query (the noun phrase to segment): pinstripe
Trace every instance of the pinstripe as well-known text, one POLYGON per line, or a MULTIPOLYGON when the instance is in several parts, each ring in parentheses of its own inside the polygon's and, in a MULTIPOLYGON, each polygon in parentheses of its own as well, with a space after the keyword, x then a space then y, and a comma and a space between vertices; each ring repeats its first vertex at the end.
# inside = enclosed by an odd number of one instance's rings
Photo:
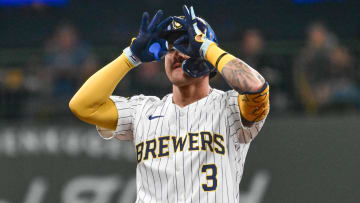
MULTIPOLYGON (((169 161, 169 157, 167 157, 167 160, 165 168, 165 175, 167 183, 167 187, 168 187, 169 183, 168 185, 169 179, 168 181, 167 166, 169 161)), ((169 122, 170 119, 168 117, 168 131, 167 135, 170 135, 171 130, 169 122)), ((167 102, 168 104, 166 111, 167 114, 169 107, 172 102, 167 102)), ((168 96, 165 100, 166 101, 170 100, 169 99, 168 96)), ((169 203, 168 194, 168 193, 166 193, 167 195, 167 199, 169 203)), ((172 116, 171 114, 167 117, 171 116, 170 117, 172 116)), ((162 126, 164 122, 163 120, 162 124, 162 126)), ((165 188, 167 189, 169 188, 165 188)))
MULTIPOLYGON (((165 168, 165 173, 167 181, 167 184, 168 182, 167 171, 166 173, 169 160, 169 156, 167 159, 167 162, 165 168)), ((170 125, 169 122, 169 118, 168 121, 168 135, 170 135, 171 131, 170 125)), ((167 199, 169 203, 168 194, 167 192, 167 194, 167 199)), ((167 186, 169 185, 168 183, 167 186)))
MULTIPOLYGON (((161 189, 161 202, 163 198, 162 196, 163 192, 162 191, 162 185, 163 185, 162 183, 161 176, 159 171, 161 162, 162 159, 160 159, 158 166, 158 173, 160 181, 161 189)), ((160 131, 160 135, 162 135, 163 124, 164 122, 164 117, 163 117, 159 119, 157 125, 161 119, 162 122, 161 123, 160 131)), ((168 104, 164 114, 162 115, 166 115, 169 105, 169 102, 168 104)), ((166 102, 164 102, 163 108, 161 109, 161 113, 166 104, 166 102)))
MULTIPOLYGON (((143 189, 143 185, 141 180, 141 184, 138 190, 137 189, 137 194, 139 194, 139 193, 141 189, 142 187, 143 189)), ((142 179, 142 177, 141 170, 139 170, 140 175, 140 179, 142 179)), ((140 200, 140 195, 136 195, 138 196, 137 197, 136 201, 138 201, 139 198, 140 200)), ((139 167, 139 166, 138 165, 138 167, 139 167)))
MULTIPOLYGON (((142 116, 141 116, 144 109, 144 108, 145 107, 141 108, 141 111, 138 122, 137 121, 136 127, 134 133, 134 135, 137 135, 137 130, 139 126, 139 124, 142 118, 142 116)), ((140 135, 142 136, 138 139, 141 141, 141 138, 144 136, 140 135)), ((135 139, 139 137, 137 136, 135 136, 135 139)))
MULTIPOLYGON (((225 173, 225 178, 226 186, 227 196, 228 202, 230 202, 229 195, 229 188, 228 184, 227 177, 226 178, 227 173, 225 173)), ((229 146, 230 141, 230 137, 228 135, 227 138, 227 143, 226 143, 228 151, 230 149, 229 146)), ((227 133, 225 134, 229 135, 230 128, 226 128, 227 133)), ((227 122, 227 126, 229 126, 228 123, 229 122, 227 117, 225 117, 226 122, 225 120, 226 124, 227 122)), ((230 161, 230 157, 231 153, 228 153, 228 162, 230 161)))
MULTIPOLYGON (((147 175, 147 171, 144 165, 144 163, 141 165, 144 167, 141 167, 145 170, 146 176, 147 178, 148 176, 147 175)), ((145 199, 147 192, 146 194, 146 190, 145 190, 144 195, 142 199, 144 202, 145 200, 145 199)), ((142 185, 144 185, 144 189, 147 189, 149 188, 149 185, 147 181, 147 187, 145 188, 145 184, 142 185)), ((144 183, 145 183, 145 181, 141 181, 144 183)), ((140 170, 141 172, 141 169, 140 170)))
POLYGON ((137 115, 138 106, 141 106, 141 102, 139 102, 140 98, 139 96, 136 100, 137 103, 135 104, 137 104, 135 109, 134 110, 133 114, 132 112, 133 115, 132 120, 131 118, 133 124, 132 127, 134 127, 135 119, 137 115))
MULTIPOLYGON (((224 180, 223 175, 224 177, 223 162, 223 158, 221 155, 221 167, 222 175, 222 179, 221 179, 223 183, 224 180)), ((221 134, 221 113, 222 113, 220 110, 219 115, 219 123, 218 121, 219 127, 219 131, 221 134)), ((222 189, 222 194, 221 192, 222 196, 222 202, 224 202, 224 185, 225 184, 221 183, 222 189)), ((223 96, 222 94, 221 100, 219 102, 219 109, 222 109, 221 106, 222 108, 222 104, 223 96)), ((228 140, 225 136, 225 141, 228 142, 228 140)))
MULTIPOLYGON (((157 128, 160 120, 164 118, 163 117, 159 117, 161 118, 157 119, 157 123, 154 131, 157 132, 157 128)), ((160 115, 162 115, 162 112, 165 105, 165 104, 164 102, 160 111, 160 115)), ((161 179, 160 175, 159 174, 160 185, 162 186, 162 182, 161 179)), ((161 187, 160 186, 161 192, 161 196, 160 194, 162 200, 162 187, 161 187)), ((161 159, 159 160, 159 164, 158 167, 160 165, 161 159)), ((154 178, 154 182, 155 184, 155 180, 154 178)), ((162 132, 162 129, 161 130, 162 132)), ((160 134, 161 136, 161 133, 160 134)), ((156 185, 155 186, 156 188, 156 185)))
POLYGON ((259 124, 256 124, 254 125, 258 133, 260 131, 258 125, 259 124))
MULTIPOLYGON (((214 111, 212 111, 211 115, 212 119, 211 120, 212 132, 215 132, 214 127, 213 120, 214 122, 214 111)), ((218 163, 216 161, 215 153, 211 153, 213 154, 214 164, 218 163)), ((215 193, 215 202, 216 200, 216 195, 217 191, 213 192, 215 193)), ((215 107, 215 103, 213 102, 214 109, 217 109, 215 107)), ((214 143, 212 144, 214 145, 214 143)), ((214 146, 212 147, 214 148, 214 146)))
POLYGON ((252 133, 250 129, 249 131, 250 135, 250 140, 252 140, 254 138, 252 133))
MULTIPOLYGON (((148 108, 144 115, 148 115, 149 110, 150 112, 151 107, 152 106, 148 107, 148 108)), ((140 119, 144 117, 141 113, 139 121, 140 123, 140 119)), ((143 134, 145 133, 142 133, 141 140, 143 138, 143 134)), ((146 138, 148 136, 148 132, 147 131, 146 138)), ((144 110, 145 108, 145 104, 143 108, 144 110)), ((156 108, 155 109, 153 112, 155 112, 156 108)), ((150 122, 151 124, 151 121, 150 122)), ((150 125, 149 126, 150 128, 150 125)))
MULTIPOLYGON (((140 186, 137 194, 140 194, 139 193, 142 187, 143 188, 144 188, 144 184, 142 180, 141 182, 140 180, 141 184, 140 186)), ((137 168, 139 169, 140 177, 141 181, 143 177, 143 176, 141 172, 140 166, 138 164, 137 168)), ((137 199, 136 197, 137 200, 139 198, 140 200, 140 195, 137 195, 137 199)), ((145 193, 144 195, 143 199, 145 197, 145 193)))
MULTIPOLYGON (((138 188, 137 193, 136 201, 134 202, 138 202, 140 198, 140 197, 139 193, 142 187, 143 187, 142 182, 143 181, 140 181, 141 183, 140 187, 138 188)), ((141 171, 140 173, 139 171, 140 175, 140 179, 142 179, 141 171)), ((138 182, 138 181, 139 180, 135 181, 138 182)))
MULTIPOLYGON (((205 125, 203 127, 205 132, 206 129, 207 119, 207 111, 205 111, 205 125)), ((205 154, 206 161, 204 162, 208 163, 207 155, 208 153, 205 154)), ((209 202, 208 197, 208 192, 206 192, 207 202, 209 202)), ((206 106, 206 104, 208 100, 209 97, 207 97, 207 98, 204 105, 202 106, 206 106)))
MULTIPOLYGON (((198 182, 199 188, 198 186, 199 192, 198 191, 199 197, 199 203, 201 202, 201 198, 200 194, 201 196, 201 192, 200 188, 201 186, 200 177, 200 173, 199 171, 197 172, 198 176, 198 182)), ((198 166, 199 170, 201 166, 200 157, 200 153, 196 153, 198 154, 199 168, 198 166)), ((202 114, 202 110, 200 107, 200 116, 199 121, 201 121, 202 114)), ((200 122, 198 122, 198 133, 200 130, 200 122)))
POLYGON ((242 136, 243 138, 245 143, 247 143, 245 133, 243 128, 241 128, 242 132, 242 136))
MULTIPOLYGON (((189 129, 189 113, 188 115, 190 107, 190 105, 187 110, 186 124, 186 128, 188 132, 192 132, 191 130, 191 126, 189 129)), ((190 167, 191 173, 191 179, 193 176, 193 171, 192 156, 192 151, 190 151, 190 157, 191 169, 190 167)), ((189 181, 191 182, 191 194, 190 199, 191 203, 192 203, 193 185, 193 181, 189 181)))
MULTIPOLYGON (((147 190, 149 190, 150 186, 149 187, 148 176, 149 178, 147 171, 149 170, 146 170, 145 165, 145 163, 142 164, 142 165, 145 171, 146 175, 145 174, 147 181, 147 190)), ((143 198, 144 201, 147 194, 146 191, 143 198)))
MULTIPOLYGON (((178 193, 177 182, 177 178, 176 165, 177 161, 176 160, 176 153, 174 153, 175 160, 174 164, 175 162, 175 169, 174 167, 175 177, 174 175, 175 180, 176 196, 176 202, 178 202, 178 193)), ((178 120, 177 109, 176 111, 176 106, 175 104, 173 105, 174 107, 176 117, 176 121, 178 120)), ((178 138, 178 130, 176 127, 176 135, 178 138)))
MULTIPOLYGON (((149 170, 152 175, 153 179, 154 182, 153 182, 155 193, 155 199, 157 199, 156 196, 157 198, 156 188, 156 184, 155 179, 152 168, 153 162, 154 162, 152 158, 151 160, 150 170, 149 168, 149 170)), ((150 201, 151 203, 152 197, 151 195, 150 201)))
MULTIPOLYGON (((155 197, 157 196, 156 187, 157 189, 156 184, 156 183, 154 175, 152 166, 154 161, 153 160, 152 158, 151 161, 150 171, 152 175, 154 181, 155 197)), ((156 132, 158 124, 160 120, 160 119, 164 118, 162 117, 158 119, 157 118, 157 122, 154 132, 156 132)), ((148 133, 150 132, 151 124, 151 120, 149 123, 148 133)), ((160 115, 164 106, 163 104, 162 107, 160 111, 160 115)), ((157 106, 154 111, 153 112, 153 113, 157 111, 156 110, 159 108, 157 106)), ((161 178, 160 177, 160 181, 161 183, 161 178)), ((160 187, 161 189, 162 191, 162 187, 160 187)), ((163 184, 159 184, 161 185, 163 184)))
MULTIPOLYGON (((150 172, 152 175, 154 183, 155 196, 156 198, 156 188, 155 179, 153 173, 151 169, 152 169, 153 159, 152 159, 148 161, 151 161, 150 170, 149 170, 150 172)), ((148 138, 151 126, 151 119, 148 123, 148 129, 146 134, 146 138, 144 139, 147 139, 148 138)), ((149 183, 149 175, 148 177, 147 172, 148 170, 146 170, 147 181, 149 189, 148 187, 149 191, 150 190, 149 183)), ((151 107, 151 105, 145 114, 145 115, 149 115, 147 113, 150 111, 151 107)), ((152 114, 156 111, 157 107, 156 107, 152 113, 152 114)), ((150 203, 152 199, 152 196, 150 196, 150 203)), ((145 163, 144 166, 145 168, 145 163)))
MULTIPOLYGON (((185 173, 184 169, 185 167, 185 163, 184 159, 185 161, 184 155, 185 155, 184 151, 182 152, 183 158, 183 164, 182 168, 183 172, 183 178, 184 182, 183 187, 184 185, 184 190, 183 195, 185 201, 186 199, 186 195, 185 197, 186 190, 186 186, 185 173)), ((179 132, 180 134, 181 128, 181 122, 180 124, 181 118, 179 118, 179 127, 178 125, 179 129, 179 132)), ((180 115, 180 111, 179 109, 179 113, 180 115)), ((179 138, 181 135, 179 134, 179 138)), ((181 109, 182 111, 184 110, 182 109, 181 109)))

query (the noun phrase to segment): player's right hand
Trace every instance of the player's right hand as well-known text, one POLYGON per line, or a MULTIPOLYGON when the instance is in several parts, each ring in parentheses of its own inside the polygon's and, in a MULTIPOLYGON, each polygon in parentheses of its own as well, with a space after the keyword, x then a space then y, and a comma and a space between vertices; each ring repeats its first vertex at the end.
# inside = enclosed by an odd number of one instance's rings
POLYGON ((137 37, 132 40, 130 47, 125 49, 124 52, 133 64, 136 66, 143 62, 159 61, 167 52, 167 44, 166 40, 159 37, 160 32, 164 30, 172 21, 172 17, 169 17, 164 20, 160 22, 162 15, 163 17, 163 11, 159 9, 153 18, 150 23, 149 16, 148 12, 144 12, 142 18, 139 32, 137 37))
POLYGON ((181 52, 193 58, 197 58, 200 57, 204 59, 205 59, 206 54, 207 50, 210 45, 210 44, 214 44, 214 42, 208 39, 204 33, 198 28, 196 16, 193 8, 191 5, 190 9, 185 5, 184 4, 183 9, 183 10, 185 18, 174 17, 174 20, 180 24, 187 29, 189 35, 185 35, 181 37, 174 42, 174 47, 181 52))

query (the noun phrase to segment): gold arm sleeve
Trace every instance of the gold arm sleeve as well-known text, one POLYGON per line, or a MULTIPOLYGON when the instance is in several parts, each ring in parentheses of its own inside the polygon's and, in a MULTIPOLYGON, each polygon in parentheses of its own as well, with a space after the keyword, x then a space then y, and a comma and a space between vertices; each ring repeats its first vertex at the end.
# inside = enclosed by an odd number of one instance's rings
POLYGON ((269 87, 268 83, 266 83, 262 91, 258 93, 239 94, 238 99, 238 103, 240 110, 241 116, 250 122, 255 122, 260 121, 265 118, 269 111, 270 104, 269 103, 269 87))
POLYGON ((114 103, 109 98, 112 93, 119 82, 125 76, 128 71, 134 67, 123 53, 116 59, 98 71, 87 80, 72 98, 69 104, 69 107, 76 117, 88 123, 96 125, 105 128, 115 130, 117 125, 118 115, 117 109, 114 103))

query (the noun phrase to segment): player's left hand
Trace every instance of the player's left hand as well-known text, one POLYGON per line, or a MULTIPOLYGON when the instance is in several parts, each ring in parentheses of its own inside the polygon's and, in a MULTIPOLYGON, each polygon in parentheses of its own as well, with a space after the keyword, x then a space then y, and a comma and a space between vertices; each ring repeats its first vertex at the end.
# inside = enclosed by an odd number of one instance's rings
POLYGON ((191 57, 195 58, 200 57, 204 59, 205 59, 206 53, 207 50, 210 44, 215 43, 207 38, 205 34, 198 28, 196 18, 193 7, 191 6, 189 11, 188 6, 184 5, 183 8, 185 19, 180 18, 178 17, 174 17, 174 20, 179 23, 187 29, 188 33, 188 35, 184 35, 178 39, 174 42, 174 47, 181 52, 191 57))

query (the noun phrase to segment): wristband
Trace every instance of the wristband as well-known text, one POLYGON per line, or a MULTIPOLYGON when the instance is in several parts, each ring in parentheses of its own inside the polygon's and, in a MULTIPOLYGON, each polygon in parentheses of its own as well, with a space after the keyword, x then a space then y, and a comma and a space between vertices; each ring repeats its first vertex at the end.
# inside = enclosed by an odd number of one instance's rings
POLYGON ((131 68, 135 67, 141 64, 142 63, 140 59, 133 54, 130 48, 131 47, 128 47, 124 49, 123 52, 127 59, 128 59, 129 63, 131 63, 132 67, 131 68))
POLYGON ((200 50, 200 56, 204 59, 206 58, 206 54, 210 45, 215 44, 213 41, 206 39, 205 40, 201 45, 200 50))

